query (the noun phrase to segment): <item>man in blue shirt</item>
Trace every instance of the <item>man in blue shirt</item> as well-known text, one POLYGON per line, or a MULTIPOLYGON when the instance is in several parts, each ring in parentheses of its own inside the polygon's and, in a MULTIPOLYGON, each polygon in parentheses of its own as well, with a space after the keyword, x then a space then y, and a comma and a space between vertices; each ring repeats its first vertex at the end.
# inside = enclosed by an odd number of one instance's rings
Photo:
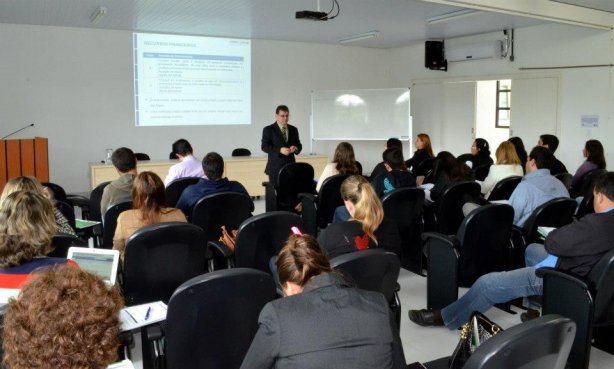
POLYGON ((525 251, 525 259, 527 267, 511 271, 490 273, 479 278, 463 297, 441 310, 409 310, 409 317, 414 323, 425 326, 445 326, 450 329, 456 329, 468 321, 473 311, 484 312, 495 304, 509 301, 516 298, 543 294, 543 280, 535 275, 535 271, 538 266, 550 266, 582 276, 586 276, 605 253, 614 248, 612 241, 614 237, 614 180, 614 172, 608 172, 595 181, 593 206, 596 213, 586 215, 578 221, 550 232, 546 238, 545 245, 537 244, 530 244, 525 251))
POLYGON ((238 181, 230 181, 226 178, 223 178, 224 166, 223 158, 217 152, 210 152, 203 158, 202 163, 203 171, 207 178, 201 179, 195 184, 188 187, 183 191, 176 205, 180 209, 184 212, 188 219, 190 219, 195 205, 202 197, 221 192, 237 192, 249 195, 245 188, 238 181))
POLYGON ((569 194, 563 183, 555 177, 551 175, 549 169, 553 163, 554 157, 550 150, 539 146, 532 149, 526 164, 526 174, 520 183, 513 192, 509 200, 510 205, 514 208, 514 224, 520 227, 522 227, 526 221, 537 207, 553 199, 562 197, 569 198, 569 194))

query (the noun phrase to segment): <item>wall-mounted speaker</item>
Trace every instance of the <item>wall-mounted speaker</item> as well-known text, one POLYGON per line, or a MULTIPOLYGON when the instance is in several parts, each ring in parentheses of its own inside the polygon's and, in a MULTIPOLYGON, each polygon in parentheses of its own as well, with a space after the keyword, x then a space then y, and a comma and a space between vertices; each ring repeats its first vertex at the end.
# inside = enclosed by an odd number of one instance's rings
POLYGON ((445 60, 444 49, 444 41, 425 41, 425 67, 432 70, 436 70, 447 71, 447 61, 445 60))

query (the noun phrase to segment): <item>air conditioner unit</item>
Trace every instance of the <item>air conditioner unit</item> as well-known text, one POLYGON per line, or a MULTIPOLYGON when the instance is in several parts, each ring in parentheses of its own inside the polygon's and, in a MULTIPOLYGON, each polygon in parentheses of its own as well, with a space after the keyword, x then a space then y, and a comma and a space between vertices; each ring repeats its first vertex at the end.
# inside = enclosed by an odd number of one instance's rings
POLYGON ((490 59, 499 59, 503 58, 503 41, 499 40, 470 44, 451 46, 446 43, 445 52, 445 56, 448 62, 455 62, 471 60, 490 59))

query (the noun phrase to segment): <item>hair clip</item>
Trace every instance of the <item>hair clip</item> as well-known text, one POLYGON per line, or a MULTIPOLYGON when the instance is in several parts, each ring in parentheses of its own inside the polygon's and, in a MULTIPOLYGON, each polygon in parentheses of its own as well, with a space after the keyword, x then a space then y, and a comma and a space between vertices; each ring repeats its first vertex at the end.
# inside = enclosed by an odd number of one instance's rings
POLYGON ((297 236, 301 236, 303 235, 301 231, 300 231, 298 227, 294 226, 290 228, 292 229, 291 230, 293 234, 297 236))

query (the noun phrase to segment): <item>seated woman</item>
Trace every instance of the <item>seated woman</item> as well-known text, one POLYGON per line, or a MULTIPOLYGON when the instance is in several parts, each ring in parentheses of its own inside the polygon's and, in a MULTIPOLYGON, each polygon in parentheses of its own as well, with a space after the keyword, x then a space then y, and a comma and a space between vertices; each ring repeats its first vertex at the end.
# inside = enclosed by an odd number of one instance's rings
POLYGON ((435 156, 433 152, 430 137, 426 134, 422 133, 418 134, 415 142, 416 150, 411 158, 405 162, 407 167, 418 180, 421 185, 423 178, 427 173, 421 172, 418 168, 421 163, 426 159, 431 158, 435 156))
POLYGON ((520 160, 523 170, 524 172, 526 164, 528 156, 528 155, 523 142, 521 138, 519 137, 512 137, 508 139, 508 142, 511 142, 514 146, 517 154, 520 160))
POLYGON ((385 172, 372 179, 371 183, 378 196, 382 197, 387 194, 398 188, 411 187, 416 187, 416 181, 413 175, 408 171, 404 161, 403 155, 401 150, 394 148, 389 149, 386 149, 382 155, 385 169, 385 172))
POLYGON ((120 294, 116 288, 108 288, 101 279, 74 266, 63 266, 38 273, 23 288, 18 298, 10 302, 4 321, 4 367, 14 369, 52 369, 59 368, 104 369, 118 359, 120 325, 119 312, 123 304, 120 294))
POLYGON ((449 186, 456 183, 473 179, 469 167, 455 158, 450 152, 442 151, 437 155, 434 166, 434 183, 429 196, 431 201, 437 204, 449 186))
POLYGON ((327 164, 319 178, 316 186, 316 190, 319 191, 325 179, 338 174, 360 174, 359 167, 355 159, 354 151, 352 145, 347 142, 341 142, 336 147, 334 155, 333 162, 327 164))
POLYGON ((483 182, 480 183, 481 187, 481 192, 487 200, 494 186, 501 180, 513 176, 523 176, 524 172, 520 164, 520 160, 512 143, 508 141, 503 141, 496 150, 496 156, 497 160, 495 164, 490 167, 489 173, 483 182))
POLYGON ((340 276, 333 272, 323 251, 312 236, 291 236, 281 251, 276 264, 282 288, 286 297, 269 302, 260 313, 259 328, 243 361, 241 369, 260 368, 350 368, 354 369, 369 368, 405 368, 406 364, 398 332, 393 322, 389 307, 382 294, 353 288, 347 285, 340 276))
POLYGON ((60 264, 75 263, 62 258, 48 258, 44 256, 51 251, 51 240, 57 229, 53 213, 53 206, 47 198, 40 194, 28 191, 16 191, 5 197, 0 204, 0 303, 7 303, 9 298, 17 296, 22 285, 30 277, 30 273, 40 268, 50 267, 60 264))
POLYGON ((164 222, 187 222, 186 217, 180 209, 166 207, 165 192, 165 188, 163 183, 159 176, 155 173, 146 171, 138 174, 135 178, 133 184, 132 195, 133 209, 122 212, 117 219, 117 225, 113 239, 113 249, 119 250, 123 254, 126 242, 131 235, 140 229, 148 225, 164 222))
MULTIPOLYGON (((3 201, 6 196, 16 191, 29 191, 41 194, 48 198, 53 204, 54 202, 53 197, 49 189, 43 187, 37 178, 26 176, 20 176, 12 179, 7 182, 0 196, 0 202, 3 201)), ((70 234, 70 235, 77 236, 75 232, 64 215, 62 213, 56 206, 53 206, 53 214, 58 228, 57 233, 70 234)))
POLYGON ((473 170, 480 166, 493 163, 493 160, 490 156, 489 143, 484 139, 480 138, 476 138, 473 143, 471 147, 471 154, 466 163, 469 167, 473 170))
POLYGON ((576 192, 580 191, 580 187, 583 177, 589 172, 596 169, 606 169, 606 162, 604 154, 604 149, 600 141, 596 140, 587 140, 583 151, 583 155, 586 159, 577 169, 572 179, 572 187, 576 192))
POLYGON ((341 192, 345 207, 338 208, 335 214, 336 219, 340 218, 339 214, 343 209, 348 215, 349 219, 332 223, 319 234, 318 241, 327 252, 329 258, 356 251, 376 247, 381 247, 400 255, 400 237, 396 225, 384 220, 384 214, 381 201, 365 178, 361 176, 350 176, 342 183, 341 192))

